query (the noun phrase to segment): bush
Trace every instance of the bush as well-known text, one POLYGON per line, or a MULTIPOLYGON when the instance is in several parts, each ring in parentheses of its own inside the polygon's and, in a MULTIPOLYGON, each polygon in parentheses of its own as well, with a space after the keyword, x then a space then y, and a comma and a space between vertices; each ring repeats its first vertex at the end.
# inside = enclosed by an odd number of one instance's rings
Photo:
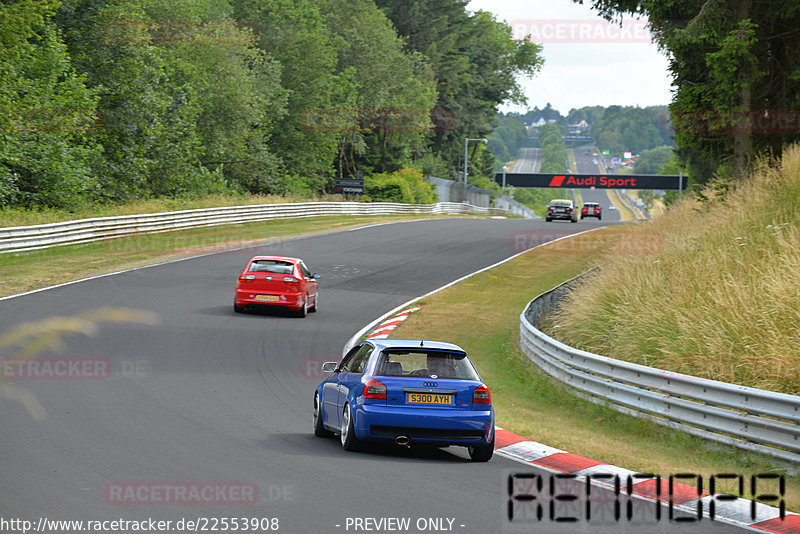
POLYGON ((428 204, 437 202, 437 196, 431 184, 425 181, 421 172, 412 168, 404 168, 396 172, 379 174, 365 178, 365 193, 373 202, 391 202, 415 204, 428 204))

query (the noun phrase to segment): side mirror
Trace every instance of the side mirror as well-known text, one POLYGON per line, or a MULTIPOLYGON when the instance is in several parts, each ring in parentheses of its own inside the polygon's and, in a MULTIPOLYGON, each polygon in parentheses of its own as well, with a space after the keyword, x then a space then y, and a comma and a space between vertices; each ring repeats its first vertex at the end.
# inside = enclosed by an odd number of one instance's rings
POLYGON ((312 278, 315 279, 319 279, 320 277, 320 275, 316 273, 314 273, 313 275, 312 273, 312 278))
POLYGON ((324 362, 321 368, 322 372, 325 373, 331 373, 335 371, 337 366, 337 362, 324 362))

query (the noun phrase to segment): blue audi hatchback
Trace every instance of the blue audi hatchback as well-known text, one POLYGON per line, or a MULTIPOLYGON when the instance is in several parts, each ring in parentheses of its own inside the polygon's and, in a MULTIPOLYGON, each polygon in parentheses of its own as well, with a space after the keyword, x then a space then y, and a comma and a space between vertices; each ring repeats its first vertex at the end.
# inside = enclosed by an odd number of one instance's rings
POLYGON ((494 412, 489 388, 484 384, 465 351, 454 344, 423 340, 382 339, 362 341, 351 349, 339 362, 326 362, 321 369, 330 375, 317 386, 314 397, 314 434, 320 437, 338 434, 345 450, 356 450, 366 441, 390 441, 405 446, 415 443, 444 447, 454 445, 467 447, 472 460, 484 462, 492 458, 494 447, 494 412))

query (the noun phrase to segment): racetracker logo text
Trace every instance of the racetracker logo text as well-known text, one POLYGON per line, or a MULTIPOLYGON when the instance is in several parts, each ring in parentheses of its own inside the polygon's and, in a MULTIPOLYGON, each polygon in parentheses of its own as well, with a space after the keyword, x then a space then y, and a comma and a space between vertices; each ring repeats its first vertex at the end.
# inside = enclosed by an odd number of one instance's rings
POLYGON ((529 40, 536 43, 648 43, 652 42, 647 26, 647 22, 643 20, 624 20, 620 22, 613 22, 602 20, 570 20, 518 19, 511 21, 510 25, 514 40, 529 40))
POLYGON ((74 358, 70 357, 38 358, 15 358, 0 358, 0 379, 7 380, 67 380, 108 379, 111 375, 111 361, 107 358, 74 358))
POLYGON ((255 504, 259 499, 259 490, 256 484, 248 482, 113 482, 106 484, 104 493, 106 502, 112 505, 139 505, 143 504, 178 505, 232 505, 255 504))

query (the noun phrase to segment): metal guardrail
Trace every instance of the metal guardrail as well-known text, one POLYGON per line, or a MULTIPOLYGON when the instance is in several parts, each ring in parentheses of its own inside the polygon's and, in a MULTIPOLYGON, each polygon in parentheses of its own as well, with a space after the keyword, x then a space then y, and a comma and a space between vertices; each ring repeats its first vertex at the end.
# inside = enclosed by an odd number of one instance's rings
POLYGON ((435 186, 440 200, 452 202, 464 202, 475 205, 490 206, 509 211, 524 218, 541 219, 528 207, 523 205, 507 195, 500 192, 479 188, 471 184, 464 186, 463 182, 428 176, 427 180, 435 186))
POLYGON ((0 228, 0 253, 22 252, 64 245, 79 244, 116 238, 139 233, 171 231, 228 224, 237 224, 274 219, 342 215, 437 214, 472 214, 509 216, 514 214, 508 210, 478 207, 467 204, 445 202, 423 205, 391 203, 323 202, 252 205, 186 210, 182 211, 86 219, 39 225, 0 228))
POLYGON ((542 370, 575 390, 581 396, 631 415, 648 419, 702 437, 773 456, 795 463, 800 463, 800 396, 779 393, 686 375, 613 359, 571 347, 552 338, 537 328, 551 307, 567 294, 579 276, 540 295, 530 302, 520 317, 520 336, 522 351, 542 370))

